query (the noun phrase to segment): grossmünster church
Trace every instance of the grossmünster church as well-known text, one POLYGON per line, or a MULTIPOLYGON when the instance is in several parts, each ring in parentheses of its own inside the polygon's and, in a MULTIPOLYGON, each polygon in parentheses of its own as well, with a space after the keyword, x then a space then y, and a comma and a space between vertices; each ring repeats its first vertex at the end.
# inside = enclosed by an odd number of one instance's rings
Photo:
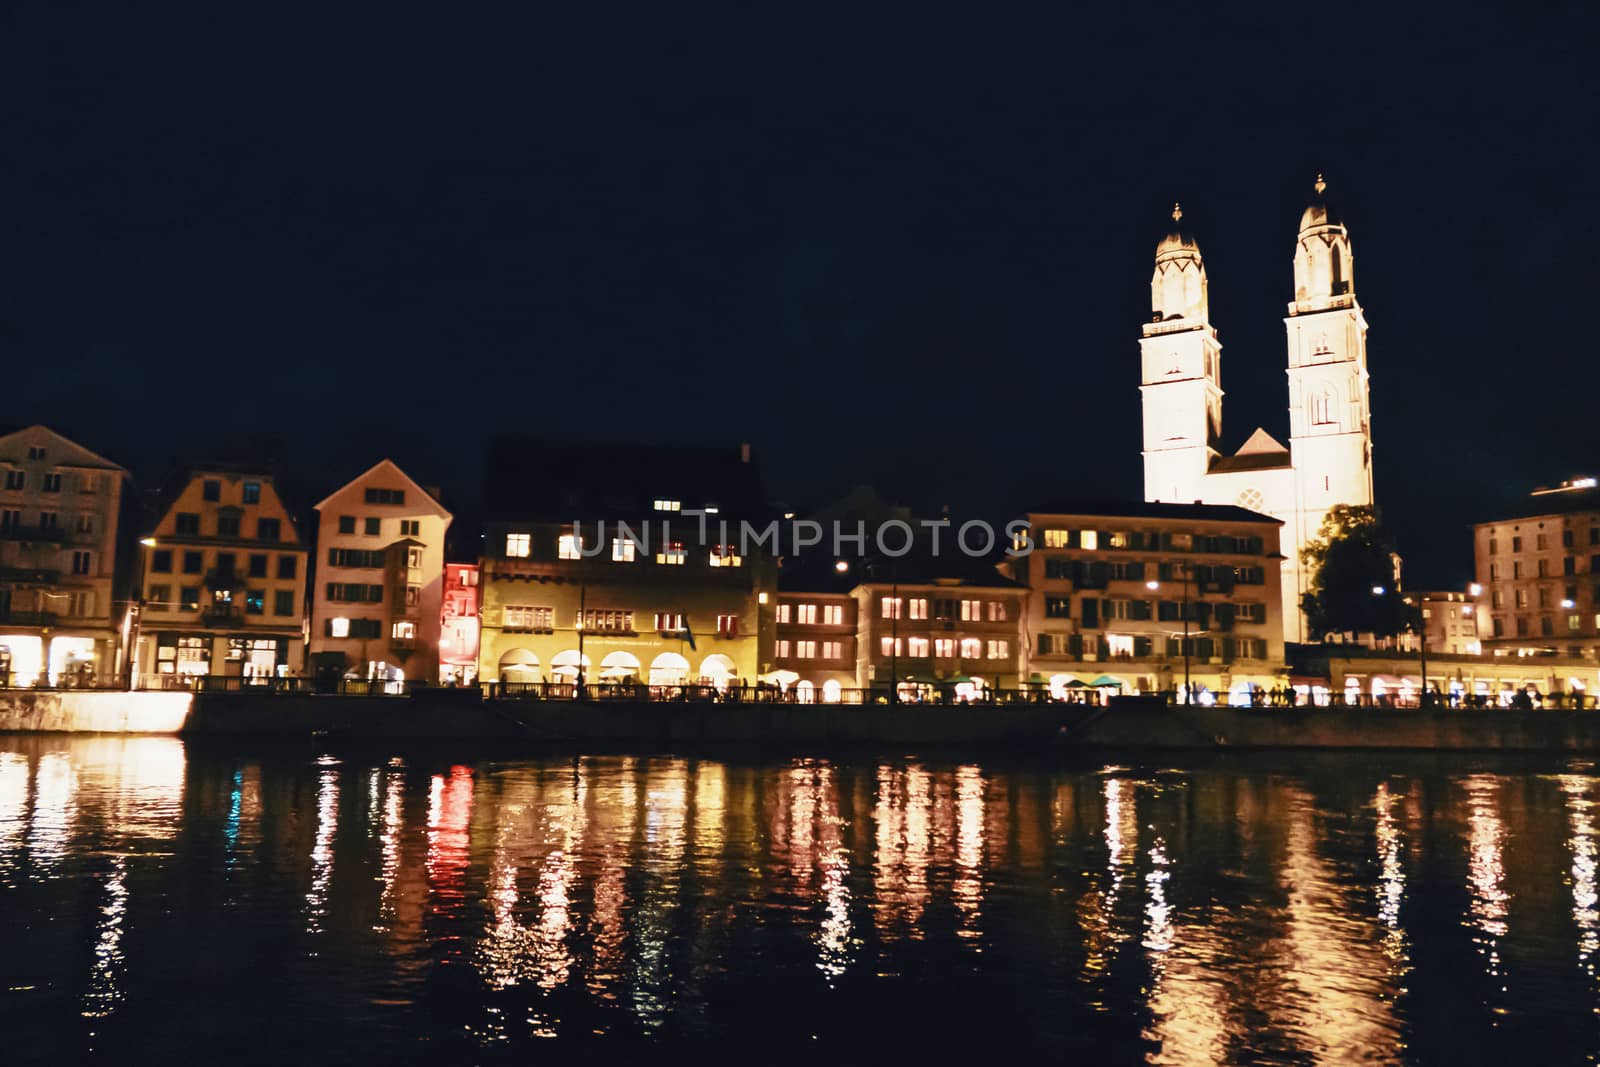
POLYGON ((1300 563, 1300 548, 1316 537, 1326 512, 1337 504, 1368 505, 1374 501, 1365 318, 1356 296, 1350 236, 1340 215, 1327 204, 1325 183, 1319 174, 1301 218, 1293 253, 1293 295, 1285 316, 1290 437, 1287 447, 1260 427, 1231 455, 1221 452, 1222 424, 1221 348, 1208 311, 1208 280, 1199 245, 1182 223, 1182 209, 1174 206, 1171 229, 1157 246, 1151 283, 1152 315, 1141 331, 1141 380, 1145 500, 1236 505, 1282 519, 1283 583, 1285 637, 1291 641, 1308 639, 1298 601, 1308 582, 1300 563))

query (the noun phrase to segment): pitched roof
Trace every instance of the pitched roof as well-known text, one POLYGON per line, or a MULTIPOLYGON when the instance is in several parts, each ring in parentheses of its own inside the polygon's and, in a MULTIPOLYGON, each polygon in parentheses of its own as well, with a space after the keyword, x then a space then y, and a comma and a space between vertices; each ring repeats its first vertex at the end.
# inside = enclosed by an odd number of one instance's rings
POLYGON ((72 459, 63 461, 64 465, 94 467, 128 474, 127 470, 120 465, 108 460, 84 446, 43 424, 34 424, 0 436, 0 449, 4 448, 12 439, 26 436, 45 437, 65 447, 75 455, 72 459))
POLYGON ((1263 428, 1258 427, 1240 448, 1236 450, 1236 456, 1270 453, 1287 453, 1288 449, 1274 438, 1263 428))
POLYGON ((385 458, 335 490, 314 507, 319 511, 341 493, 350 487, 367 479, 381 470, 386 470, 404 480, 407 485, 428 501, 439 516, 447 520, 453 518, 450 512, 442 506, 432 493, 409 476, 392 460, 385 458))
POLYGON ((1201 521, 1252 522, 1264 524, 1283 525, 1282 520, 1233 505, 1211 505, 1196 503, 1178 503, 1113 500, 1068 500, 1054 502, 1049 506, 1030 509, 1029 515, 1084 516, 1115 518, 1138 518, 1201 521))

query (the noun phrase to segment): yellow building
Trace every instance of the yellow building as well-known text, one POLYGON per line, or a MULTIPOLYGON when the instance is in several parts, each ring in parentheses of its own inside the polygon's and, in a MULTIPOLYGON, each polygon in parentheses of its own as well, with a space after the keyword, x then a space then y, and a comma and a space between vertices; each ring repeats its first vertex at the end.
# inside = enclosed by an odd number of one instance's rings
POLYGON ((170 680, 209 675, 258 679, 298 672, 304 668, 304 617, 307 550, 270 474, 213 465, 192 470, 143 544, 142 610, 138 643, 138 670, 145 684, 167 684, 170 680))
POLYGON ((0 437, 0 685, 113 685, 121 680, 128 608, 126 533, 131 502, 128 471, 45 427, 37 425, 0 437))
POLYGON ((316 579, 313 589, 309 644, 312 668, 394 681, 424 679, 432 683, 438 676, 445 535, 453 518, 432 493, 411 479, 392 461, 384 459, 315 506, 319 516, 316 579))
POLYGON ((1031 551, 1013 564, 1015 575, 1029 587, 1029 676, 1061 696, 1081 687, 1116 689, 1126 693, 1183 691, 1186 671, 1199 699, 1248 701, 1255 687, 1270 691, 1285 681, 1284 623, 1280 581, 1279 520, 1232 506, 1116 502, 1105 504, 1070 503, 1026 516, 1031 551))
POLYGON ((488 515, 480 571, 481 611, 480 679, 505 683, 551 682, 642 683, 654 686, 753 683, 770 655, 771 629, 762 619, 775 591, 775 566, 765 550, 745 551, 740 524, 763 515, 759 480, 748 450, 650 447, 519 438, 499 438, 491 444, 485 495, 488 515))

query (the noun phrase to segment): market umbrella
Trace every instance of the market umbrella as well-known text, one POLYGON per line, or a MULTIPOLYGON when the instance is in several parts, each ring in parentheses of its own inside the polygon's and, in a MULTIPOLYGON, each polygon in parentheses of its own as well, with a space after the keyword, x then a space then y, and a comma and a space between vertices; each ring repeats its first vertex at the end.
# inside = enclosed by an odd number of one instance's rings
POLYGON ((1089 685, 1096 688, 1103 687, 1108 687, 1121 688, 1123 684, 1120 680, 1106 675, 1101 675, 1094 679, 1089 685))

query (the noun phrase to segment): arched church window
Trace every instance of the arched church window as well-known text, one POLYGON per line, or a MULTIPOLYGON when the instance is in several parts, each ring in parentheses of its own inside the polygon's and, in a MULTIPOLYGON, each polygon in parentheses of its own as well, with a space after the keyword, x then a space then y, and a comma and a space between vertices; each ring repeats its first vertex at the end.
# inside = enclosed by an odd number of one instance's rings
POLYGON ((1311 392, 1308 398, 1308 412, 1309 420, 1312 425, 1328 425, 1335 422, 1333 414, 1333 399, 1331 390, 1325 387, 1321 387, 1311 392))
POLYGON ((1264 496, 1258 489, 1248 488, 1239 494, 1237 501, 1238 506, 1247 510, 1260 512, 1264 510, 1264 496))
POLYGON ((1340 249, 1337 244, 1332 244, 1331 249, 1331 295, 1339 295, 1345 293, 1345 284, 1343 280, 1342 259, 1340 249))

